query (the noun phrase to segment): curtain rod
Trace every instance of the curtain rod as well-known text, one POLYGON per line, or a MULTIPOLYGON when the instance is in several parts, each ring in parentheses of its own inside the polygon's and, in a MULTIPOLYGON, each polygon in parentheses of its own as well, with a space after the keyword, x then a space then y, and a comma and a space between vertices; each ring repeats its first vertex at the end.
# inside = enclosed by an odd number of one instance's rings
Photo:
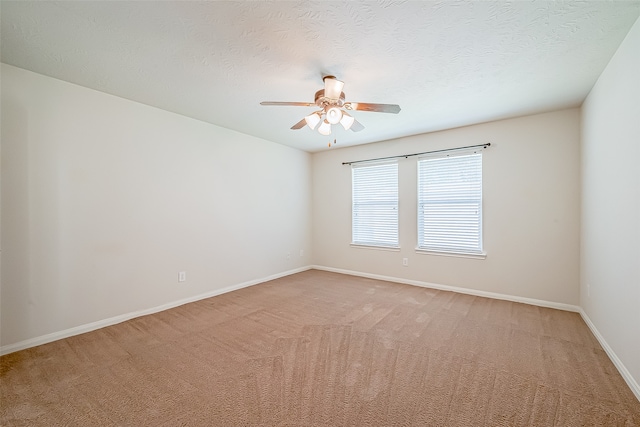
POLYGON ((410 154, 401 155, 370 159, 364 160, 359 160, 347 162, 342 162, 342 165, 349 165, 357 163, 376 161, 393 159, 402 158, 406 158, 426 154, 442 152, 453 151, 471 148, 475 148, 480 147, 485 148, 490 147, 491 143, 482 144, 462 147, 446 149, 430 151, 410 154))

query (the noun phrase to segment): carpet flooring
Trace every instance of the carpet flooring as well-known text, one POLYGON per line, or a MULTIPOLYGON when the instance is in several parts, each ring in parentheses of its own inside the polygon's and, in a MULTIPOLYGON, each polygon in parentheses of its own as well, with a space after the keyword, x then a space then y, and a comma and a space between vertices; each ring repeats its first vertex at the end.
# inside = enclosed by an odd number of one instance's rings
POLYGON ((311 270, 8 355, 0 357, 0 424, 7 426, 575 426, 640 426, 640 404, 578 314, 563 311, 320 271, 311 270))

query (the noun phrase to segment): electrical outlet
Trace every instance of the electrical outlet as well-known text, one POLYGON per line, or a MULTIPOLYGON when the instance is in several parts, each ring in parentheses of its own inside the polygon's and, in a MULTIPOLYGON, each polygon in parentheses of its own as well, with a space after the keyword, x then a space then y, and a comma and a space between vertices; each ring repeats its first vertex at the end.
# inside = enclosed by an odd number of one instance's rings
POLYGON ((409 265, 408 258, 403 258, 402 260, 402 264, 403 266, 407 266, 409 265))
POLYGON ((590 284, 587 283, 587 296, 590 297, 590 284))
POLYGON ((178 282, 185 282, 186 280, 186 272, 183 271, 178 273, 178 282))
POLYGON ((286 257, 287 260, 290 260, 291 258, 291 253, 289 252, 287 252, 286 257))
POLYGON ((304 256, 304 250, 302 249, 300 249, 299 256, 302 257, 304 256))

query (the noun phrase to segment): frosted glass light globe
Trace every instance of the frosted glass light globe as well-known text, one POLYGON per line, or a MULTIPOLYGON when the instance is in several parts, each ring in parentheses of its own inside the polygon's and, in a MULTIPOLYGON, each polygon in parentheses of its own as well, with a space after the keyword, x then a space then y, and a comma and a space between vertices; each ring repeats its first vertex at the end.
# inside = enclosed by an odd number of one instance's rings
POLYGON ((331 124, 335 124, 339 123, 342 118, 342 111, 337 107, 331 107, 333 108, 329 108, 326 112, 326 120, 331 124))

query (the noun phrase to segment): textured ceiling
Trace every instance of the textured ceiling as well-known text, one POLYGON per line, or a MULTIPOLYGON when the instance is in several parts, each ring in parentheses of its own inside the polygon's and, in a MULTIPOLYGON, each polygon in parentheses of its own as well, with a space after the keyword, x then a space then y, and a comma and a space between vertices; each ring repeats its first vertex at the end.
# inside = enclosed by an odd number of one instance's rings
POLYGON ((337 147, 377 141, 521 115, 580 105, 640 13, 640 1, 521 1, 517 2, 421 1, 366 1, 332 2, 322 1, 230 2, 136 1, 38 2, 0 1, 2 62, 311 152, 327 149, 327 143, 337 138, 337 147), (358 134, 335 126, 329 138, 307 128, 295 131, 288 129, 315 108, 260 106, 260 101, 313 101, 314 92, 322 88, 322 75, 331 74, 344 81, 347 101, 400 104, 402 110, 398 115, 355 111, 352 115, 366 127, 358 134))

